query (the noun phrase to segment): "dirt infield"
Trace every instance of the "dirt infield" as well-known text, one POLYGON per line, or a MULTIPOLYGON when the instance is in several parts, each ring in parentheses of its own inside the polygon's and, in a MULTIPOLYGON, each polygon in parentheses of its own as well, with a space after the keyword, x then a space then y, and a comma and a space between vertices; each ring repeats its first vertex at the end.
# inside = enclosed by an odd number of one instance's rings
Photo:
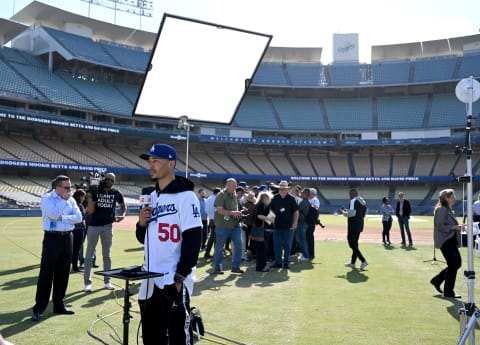
MULTIPOLYGON (((317 225, 315 232, 315 240, 334 241, 347 241, 346 226, 330 225, 326 224, 325 229, 317 225)), ((360 238, 360 242, 369 243, 381 243, 382 237, 378 222, 367 218, 365 224, 365 229, 360 238)), ((412 235, 414 244, 433 244, 433 236, 432 231, 420 230, 422 231, 415 231, 415 223, 411 222, 412 235)), ((119 223, 114 223, 114 229, 119 230, 135 231, 135 225, 138 219, 136 216, 129 216, 119 223)), ((391 231, 391 240, 393 244, 399 244, 401 240, 399 229, 397 223, 394 221, 391 231)))

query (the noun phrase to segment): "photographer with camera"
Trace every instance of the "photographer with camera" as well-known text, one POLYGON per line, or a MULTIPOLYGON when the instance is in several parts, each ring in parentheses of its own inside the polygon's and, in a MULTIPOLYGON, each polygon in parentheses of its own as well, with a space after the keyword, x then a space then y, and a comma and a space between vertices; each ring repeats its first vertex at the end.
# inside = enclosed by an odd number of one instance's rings
POLYGON ((240 268, 242 252, 242 240, 240 224, 242 213, 239 209, 239 205, 236 191, 237 189, 237 181, 233 178, 228 178, 226 182, 226 187, 217 196, 214 203, 216 210, 214 219, 216 228, 216 234, 214 254, 214 274, 224 274, 222 267, 222 263, 224 258, 223 253, 223 248, 227 240, 231 239, 233 246, 233 252, 231 273, 245 273, 240 268))
MULTIPOLYGON (((111 260, 110 253, 112 244, 113 234, 112 223, 123 221, 127 210, 123 196, 119 191, 113 188, 115 181, 115 175, 112 173, 107 173, 104 179, 100 179, 98 185, 91 182, 98 182, 90 178, 89 188, 87 194, 87 200, 88 202, 87 211, 90 215, 90 220, 87 232, 87 248, 85 256, 84 274, 85 292, 92 292, 91 272, 93 260, 93 257, 99 238, 102 246, 103 270, 111 270, 111 260), (120 206, 121 216, 115 216, 116 203, 120 206)), ((104 278, 105 288, 113 291, 114 287, 110 282, 110 278, 106 276, 104 278)))

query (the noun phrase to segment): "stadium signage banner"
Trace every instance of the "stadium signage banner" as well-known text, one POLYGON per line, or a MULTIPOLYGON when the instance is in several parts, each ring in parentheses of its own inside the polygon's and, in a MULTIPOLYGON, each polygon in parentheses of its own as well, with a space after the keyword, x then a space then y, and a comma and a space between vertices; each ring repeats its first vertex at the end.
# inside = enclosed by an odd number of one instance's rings
MULTIPOLYGON (((371 183, 394 182, 438 182, 453 181, 452 176, 352 176, 297 176, 275 175, 253 175, 209 173, 192 172, 188 174, 190 178, 207 179, 226 179, 231 177, 242 180, 265 181, 276 181, 283 180, 303 182, 358 182, 371 183)), ((147 175, 149 170, 128 168, 83 165, 41 162, 4 159, 0 159, 0 166, 5 166, 25 168, 34 168, 57 169, 72 171, 99 171, 103 172, 107 171, 124 174, 147 175)), ((177 171, 176 175, 185 176, 184 172, 177 171)), ((480 179, 480 176, 474 176, 474 180, 480 179)))
POLYGON ((32 168, 60 169, 64 170, 77 171, 106 171, 107 169, 106 167, 69 164, 42 162, 28 161, 16 160, 0 159, 0 165, 3 166, 19 167, 32 168))
POLYGON ((224 136, 200 135, 198 139, 202 142, 246 143, 247 144, 274 145, 299 145, 322 146, 332 146, 336 145, 336 139, 331 138, 327 139, 317 139, 297 138, 293 139, 281 138, 255 137, 257 138, 228 137, 224 136))
POLYGON ((5 119, 22 121, 38 123, 49 125, 59 126, 73 128, 95 131, 100 132, 120 134, 120 129, 116 128, 98 125, 95 125, 73 121, 67 121, 59 119, 51 119, 44 117, 39 117, 34 115, 30 115, 14 114, 10 113, 0 112, 0 117, 5 119))

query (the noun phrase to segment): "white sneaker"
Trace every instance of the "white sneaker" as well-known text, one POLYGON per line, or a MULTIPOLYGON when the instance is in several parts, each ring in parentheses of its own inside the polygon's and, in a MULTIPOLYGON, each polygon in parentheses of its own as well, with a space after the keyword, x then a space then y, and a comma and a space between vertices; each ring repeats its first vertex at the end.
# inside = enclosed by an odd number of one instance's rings
POLYGON ((367 261, 363 261, 365 262, 362 262, 360 266, 360 270, 366 269, 365 268, 367 265, 368 267, 368 262, 367 261))
POLYGON ((352 262, 348 262, 344 264, 345 267, 349 267, 354 269, 356 268, 355 264, 351 263, 352 262))
POLYGON ((302 256, 298 258, 298 261, 301 262, 309 261, 311 260, 305 257, 302 256))
POLYGON ((91 284, 87 284, 86 286, 85 284, 84 291, 87 292, 92 292, 92 286, 91 284))
POLYGON ((115 290, 115 288, 110 282, 105 284, 105 289, 110 290, 115 290))

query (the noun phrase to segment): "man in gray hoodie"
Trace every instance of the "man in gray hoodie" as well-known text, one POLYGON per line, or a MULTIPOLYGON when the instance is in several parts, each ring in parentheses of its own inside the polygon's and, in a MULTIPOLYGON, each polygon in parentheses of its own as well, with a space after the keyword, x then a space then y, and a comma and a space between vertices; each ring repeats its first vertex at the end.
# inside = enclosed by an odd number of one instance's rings
POLYGON ((361 262, 360 269, 364 270, 368 263, 360 251, 358 245, 360 235, 364 227, 364 219, 366 212, 366 202, 362 197, 358 195, 358 190, 354 188, 349 190, 350 201, 350 205, 348 209, 342 208, 342 214, 348 218, 348 232, 347 237, 349 246, 352 250, 352 254, 351 261, 345 264, 345 267, 356 268, 356 264, 357 257, 361 262))

